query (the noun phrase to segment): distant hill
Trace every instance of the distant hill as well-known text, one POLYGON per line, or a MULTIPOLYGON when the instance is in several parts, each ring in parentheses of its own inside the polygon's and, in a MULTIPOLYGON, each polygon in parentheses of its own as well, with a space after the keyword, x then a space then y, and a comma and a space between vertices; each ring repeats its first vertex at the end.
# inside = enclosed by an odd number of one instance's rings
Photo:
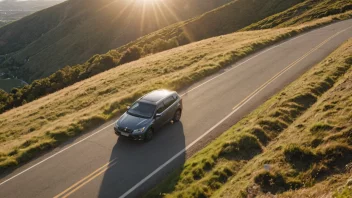
POLYGON ((0 0, 0 27, 5 25, 6 24, 20 19, 35 12, 55 5, 64 1, 65 0, 28 0, 24 1, 12 0, 0 0))
POLYGON ((64 1, 66 0, 1 0, 0 3, 0 11, 36 11, 41 10, 59 3, 64 1))
POLYGON ((136 39, 141 36, 176 22, 193 17, 215 8, 231 1, 232 0, 169 0, 157 1, 125 0, 70 0, 60 4, 38 12, 8 25, 0 29, 0 56, 6 56, 5 60, 1 63, 0 70, 5 71, 9 71, 14 75, 26 81, 30 82, 36 79, 48 76, 66 65, 72 65, 83 62, 93 55, 104 53, 111 49, 116 48, 136 39))
POLYGON ((283 0, 237 0, 222 6, 199 16, 193 18, 189 20, 174 24, 143 37, 120 48, 115 50, 120 53, 132 46, 136 46, 149 48, 153 45, 161 40, 167 42, 175 38, 186 37, 187 43, 197 41, 208 38, 221 35, 232 33, 272 15, 283 11, 299 3, 304 2, 304 0, 289 0, 291 1, 283 0))

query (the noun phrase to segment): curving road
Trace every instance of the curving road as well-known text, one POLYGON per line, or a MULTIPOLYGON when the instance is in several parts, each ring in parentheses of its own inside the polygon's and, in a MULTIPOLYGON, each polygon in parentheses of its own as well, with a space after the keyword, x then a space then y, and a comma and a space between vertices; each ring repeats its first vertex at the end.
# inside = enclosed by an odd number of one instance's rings
POLYGON ((168 173, 183 164, 188 156, 235 123, 314 65, 322 60, 348 39, 352 37, 352 20, 345 20, 301 35, 275 46, 263 50, 188 88, 183 93, 184 112, 180 123, 168 125, 156 134, 153 140, 149 143, 135 142, 123 139, 118 139, 113 132, 113 122, 106 123, 95 130, 67 143, 37 159, 11 172, 1 176, 0 185, 0 197, 99 197, 139 197, 149 189, 166 177, 168 173))

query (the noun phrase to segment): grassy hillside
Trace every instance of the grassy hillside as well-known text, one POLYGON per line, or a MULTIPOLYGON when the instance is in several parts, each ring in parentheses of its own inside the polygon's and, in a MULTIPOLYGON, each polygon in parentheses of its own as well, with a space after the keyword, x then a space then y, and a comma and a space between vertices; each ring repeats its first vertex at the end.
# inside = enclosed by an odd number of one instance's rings
POLYGON ((253 1, 239 0, 216 9, 203 15, 184 22, 178 23, 152 33, 126 45, 110 52, 111 54, 120 53, 130 47, 135 46, 143 47, 145 52, 154 52, 153 46, 163 42, 166 43, 171 42, 174 37, 181 41, 180 37, 185 36, 187 42, 197 41, 202 39, 234 32, 239 30, 260 29, 267 29, 268 27, 262 26, 258 28, 253 27, 271 20, 275 21, 276 26, 283 27, 300 24, 320 18, 336 14, 343 13, 352 9, 350 0, 326 0, 318 1, 314 0, 296 1, 282 1, 278 0, 264 1, 253 1))
POLYGON ((317 18, 321 18, 327 16, 345 12, 352 9, 352 1, 348 0, 323 0, 319 1, 315 0, 308 0, 296 5, 289 9, 264 19, 245 28, 243 28, 244 31, 249 30, 264 29, 277 27, 278 28, 286 27, 291 25, 298 24, 313 20, 317 18))
POLYGON ((159 43, 170 43, 174 39, 180 41, 182 37, 186 37, 185 42, 197 41, 202 39, 234 32, 240 30, 261 29, 266 29, 272 27, 287 27, 291 25, 297 25, 323 17, 346 12, 352 9, 350 0, 324 0, 318 1, 314 0, 288 1, 273 0, 267 1, 258 1, 238 0, 218 8, 200 16, 189 20, 172 25, 138 39, 120 48, 111 51, 112 56, 116 52, 120 53, 130 47, 137 46, 144 48, 143 52, 157 52, 160 50, 152 48, 159 43), (267 26, 261 25, 269 23, 269 21, 276 25, 267 26))
MULTIPOLYGON (((233 178, 231 186, 226 184, 221 193, 224 196, 234 193, 233 189, 246 183, 246 187, 252 188, 256 185, 260 187, 261 191, 257 194, 263 196, 263 192, 281 193, 280 197, 290 197, 294 196, 303 197, 312 197, 337 196, 342 193, 348 193, 339 187, 344 187, 351 178, 352 164, 352 92, 352 39, 348 42, 319 65, 311 73, 315 77, 321 79, 319 84, 313 85, 310 82, 306 88, 306 92, 313 96, 318 94, 321 95, 311 108, 294 122, 288 126, 286 130, 279 136, 277 140, 267 147, 263 153, 258 156, 249 163, 233 178), (285 182, 294 181, 297 183, 297 191, 286 192, 285 182), (270 187, 266 185, 267 180, 272 176, 283 179, 283 183, 274 182, 270 187), (262 164, 270 164, 270 171, 263 171, 262 164), (251 170, 253 174, 246 174, 251 170)), ((346 197, 352 197, 352 192, 350 189, 349 192, 346 197)), ((309 79, 309 76, 304 76, 303 80, 309 79)))
POLYGON ((146 197, 256 197, 271 197, 275 195, 279 197, 323 197, 332 195, 350 197, 352 192, 348 187, 343 188, 350 176, 352 164, 352 143, 351 139, 352 121, 352 39, 342 46, 323 61, 238 123, 187 161, 181 169, 176 171, 165 181, 149 193, 146 197))
POLYGON ((159 88, 179 89, 215 72, 241 58, 268 45, 289 37, 331 19, 323 19, 317 22, 296 27, 282 29, 235 33, 206 40, 146 57, 137 61, 123 65, 105 72, 32 102, 11 110, 0 115, 0 167, 4 168, 24 162, 32 158, 42 151, 54 147, 64 140, 88 130, 121 113, 126 110, 126 106, 146 92, 159 88))
POLYGON ((48 76, 66 65, 72 65, 86 61, 95 54, 105 53, 109 50, 120 46, 134 40, 139 37, 156 30, 179 21, 191 18, 231 1, 229 0, 169 0, 157 1, 123 0, 69 0, 58 5, 41 11, 10 24, 0 29, 0 55, 10 54, 9 58, 1 64, 0 69, 5 70, 18 77, 28 82, 48 76))
MULTIPOLYGON (((188 21, 175 24, 145 36, 119 48, 112 50, 105 54, 93 56, 83 64, 63 68, 46 78, 34 82, 30 85, 24 87, 9 94, 5 94, 8 100, 4 102, 0 101, 0 112, 13 108, 34 100, 40 97, 56 91, 119 65, 136 60, 143 57, 180 46, 193 42, 191 38, 195 38, 200 31, 206 37, 214 35, 220 35, 227 31, 234 31, 248 23, 257 19, 258 16, 263 17, 272 12, 276 13, 285 8, 299 1, 290 1, 290 3, 281 0, 259 1, 252 1, 245 3, 249 0, 240 0, 228 4, 201 16, 188 21), (197 28, 196 25, 210 23, 214 28, 197 28), (255 12, 252 10, 260 10, 259 14, 254 17, 248 17, 255 12), (223 21, 229 22, 229 27, 215 21, 223 21), (191 36, 189 29, 185 27, 193 27, 194 31, 191 36), (240 9, 241 7, 241 12, 234 12, 240 9), (218 31, 219 28, 223 30, 218 31)), ((296 14, 295 24, 299 24, 316 18, 334 13, 345 13, 329 21, 341 20, 352 17, 351 11, 348 11, 351 3, 345 0, 331 1, 326 0, 322 1, 315 1, 307 0, 291 9, 284 11, 283 13, 294 11, 296 14), (302 10, 306 12, 297 12, 302 10)), ((278 24, 281 21, 276 20, 278 24)), ((282 23, 286 24, 283 19, 282 23)))

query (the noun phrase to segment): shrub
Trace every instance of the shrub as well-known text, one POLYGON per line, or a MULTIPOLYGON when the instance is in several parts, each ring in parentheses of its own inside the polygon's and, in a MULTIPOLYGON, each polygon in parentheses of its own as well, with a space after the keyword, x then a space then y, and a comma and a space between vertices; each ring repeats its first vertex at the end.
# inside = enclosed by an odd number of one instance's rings
POLYGON ((141 52, 142 52, 141 48, 135 46, 133 47, 132 47, 128 49, 127 50, 122 56, 120 59, 119 64, 123 64, 137 60, 140 58, 141 58, 141 52))

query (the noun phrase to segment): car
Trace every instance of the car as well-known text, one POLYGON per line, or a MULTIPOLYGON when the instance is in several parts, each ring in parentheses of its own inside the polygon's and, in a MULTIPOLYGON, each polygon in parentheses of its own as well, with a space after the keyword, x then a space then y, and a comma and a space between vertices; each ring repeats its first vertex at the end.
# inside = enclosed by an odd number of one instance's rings
POLYGON ((156 90, 147 94, 140 98, 131 105, 128 109, 116 122, 114 129, 116 135, 126 137, 135 140, 139 140, 150 141, 153 137, 155 131, 159 129, 166 124, 172 121, 175 122, 179 122, 182 114, 183 107, 182 102, 182 98, 175 91, 165 90, 156 90))

